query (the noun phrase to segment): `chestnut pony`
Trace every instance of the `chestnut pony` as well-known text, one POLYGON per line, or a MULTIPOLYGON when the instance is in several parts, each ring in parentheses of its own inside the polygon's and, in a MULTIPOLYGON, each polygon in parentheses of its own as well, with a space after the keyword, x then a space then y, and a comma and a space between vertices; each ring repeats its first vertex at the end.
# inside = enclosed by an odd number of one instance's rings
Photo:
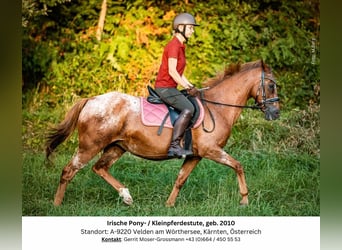
MULTIPOLYGON (((131 205, 133 201, 128 189, 108 172, 110 168, 126 151, 143 158, 153 160, 166 160, 168 149, 172 134, 172 129, 164 128, 163 132, 159 137, 157 133, 158 127, 151 127, 143 125, 141 121, 141 115, 140 98, 117 92, 112 92, 101 95, 83 99, 76 103, 66 115, 64 120, 55 128, 51 130, 47 138, 46 153, 47 159, 56 147, 68 138, 77 127, 79 143, 77 152, 63 170, 61 175, 59 185, 54 200, 54 205, 61 205, 63 198, 68 184, 79 170, 83 167, 102 150, 102 154, 92 168, 94 172, 108 182, 118 192, 124 203, 131 205)), ((202 125, 192 130, 193 156, 187 156, 184 161, 176 180, 172 191, 166 203, 167 206, 173 206, 180 190, 191 172, 203 157, 230 167, 236 172, 242 199, 239 204, 248 205, 248 192, 243 167, 240 163, 223 150, 231 133, 233 125, 241 113, 243 108, 253 108, 261 110, 265 115, 265 120, 273 120, 279 118, 279 99, 277 95, 276 83, 270 67, 261 60, 242 64, 234 64, 225 70, 226 71, 203 84, 208 87, 202 89, 200 97, 204 107, 204 119, 202 125), (249 98, 255 98, 255 106, 245 106, 249 98)))

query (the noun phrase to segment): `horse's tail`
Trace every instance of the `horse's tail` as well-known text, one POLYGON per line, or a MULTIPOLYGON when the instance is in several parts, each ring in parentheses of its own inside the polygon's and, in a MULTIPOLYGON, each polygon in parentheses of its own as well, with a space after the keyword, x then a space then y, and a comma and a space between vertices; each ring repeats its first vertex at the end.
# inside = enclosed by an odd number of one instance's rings
POLYGON ((70 136, 75 129, 76 127, 79 115, 88 100, 89 99, 86 98, 82 99, 74 105, 66 115, 63 121, 58 125, 54 128, 51 129, 50 132, 47 137, 45 152, 46 152, 46 158, 48 159, 52 152, 63 142, 70 136))

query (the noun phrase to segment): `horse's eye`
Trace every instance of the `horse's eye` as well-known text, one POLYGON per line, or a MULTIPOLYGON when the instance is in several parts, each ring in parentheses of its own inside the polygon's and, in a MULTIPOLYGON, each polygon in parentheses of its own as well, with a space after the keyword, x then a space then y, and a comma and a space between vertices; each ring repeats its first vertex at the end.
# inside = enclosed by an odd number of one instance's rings
POLYGON ((274 83, 270 83, 268 86, 269 90, 273 93, 275 89, 276 85, 274 83))

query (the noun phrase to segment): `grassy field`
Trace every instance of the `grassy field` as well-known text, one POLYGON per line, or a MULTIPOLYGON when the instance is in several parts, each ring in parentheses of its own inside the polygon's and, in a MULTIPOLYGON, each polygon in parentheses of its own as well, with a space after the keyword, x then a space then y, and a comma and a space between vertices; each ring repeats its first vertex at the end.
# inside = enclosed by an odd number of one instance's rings
POLYGON ((319 107, 314 106, 305 110, 295 110, 283 112, 280 120, 271 122, 265 121, 259 112, 251 111, 244 111, 235 127, 225 149, 243 164, 249 189, 249 207, 239 207, 240 196, 235 172, 231 169, 208 160, 203 159, 191 174, 178 197, 174 208, 165 208, 165 203, 171 191, 182 162, 178 159, 156 162, 141 159, 127 153, 111 168, 111 173, 129 188, 134 201, 133 205, 129 207, 124 204, 115 190, 90 169, 96 158, 79 172, 68 186, 62 206, 54 207, 52 203, 63 166, 69 161, 75 150, 77 144, 76 135, 60 147, 54 158, 54 166, 47 166, 42 148, 34 145, 42 145, 41 132, 39 125, 33 130, 32 122, 35 117, 30 113, 23 113, 23 149, 22 215, 27 216, 129 216, 316 216, 320 214, 320 206, 319 107))

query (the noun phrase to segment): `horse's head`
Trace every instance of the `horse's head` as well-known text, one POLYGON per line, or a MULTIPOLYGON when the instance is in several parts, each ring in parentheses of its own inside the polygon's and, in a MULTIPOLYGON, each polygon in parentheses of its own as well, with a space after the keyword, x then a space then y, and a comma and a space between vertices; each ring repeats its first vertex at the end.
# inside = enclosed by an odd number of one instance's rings
POLYGON ((280 114, 279 102, 279 98, 277 94, 276 81, 272 73, 271 68, 262 62, 260 84, 256 92, 255 100, 259 108, 264 112, 266 120, 274 120, 279 118, 280 114))

